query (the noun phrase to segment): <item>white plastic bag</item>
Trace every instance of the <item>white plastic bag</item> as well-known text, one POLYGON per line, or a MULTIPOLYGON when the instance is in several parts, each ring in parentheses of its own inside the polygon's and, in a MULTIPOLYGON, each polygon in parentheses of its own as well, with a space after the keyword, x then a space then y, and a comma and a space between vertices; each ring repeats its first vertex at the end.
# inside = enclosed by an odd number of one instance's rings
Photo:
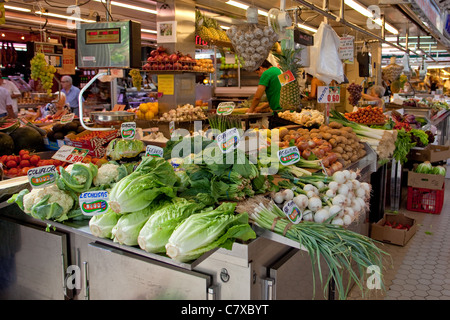
POLYGON ((306 69, 308 73, 314 76, 328 85, 333 79, 339 83, 344 82, 344 74, 342 62, 339 57, 339 50, 340 38, 332 28, 331 26, 323 22, 319 25, 319 28, 314 37, 314 45, 310 49, 310 68, 306 69))

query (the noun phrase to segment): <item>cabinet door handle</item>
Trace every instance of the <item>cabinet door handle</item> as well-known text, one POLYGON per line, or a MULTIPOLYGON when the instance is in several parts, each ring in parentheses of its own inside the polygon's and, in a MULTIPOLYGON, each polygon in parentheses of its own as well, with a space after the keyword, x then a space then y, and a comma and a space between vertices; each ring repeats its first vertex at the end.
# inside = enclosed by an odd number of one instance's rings
POLYGON ((86 261, 83 262, 84 278, 84 282, 85 292, 84 296, 85 300, 89 300, 90 298, 89 293, 89 279, 88 266, 88 262, 86 261))

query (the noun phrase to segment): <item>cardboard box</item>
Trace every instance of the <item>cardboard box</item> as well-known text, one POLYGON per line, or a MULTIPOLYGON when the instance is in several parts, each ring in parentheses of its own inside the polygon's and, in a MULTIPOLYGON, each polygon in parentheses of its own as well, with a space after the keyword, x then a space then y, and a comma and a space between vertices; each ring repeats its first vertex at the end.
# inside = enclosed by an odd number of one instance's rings
POLYGON ((445 182, 445 177, 440 175, 430 174, 417 173, 413 171, 408 171, 408 176, 407 185, 416 188, 420 188, 436 190, 442 190, 445 182))
POLYGON ((65 143, 68 145, 89 150, 88 156, 89 155, 93 157, 99 158, 103 157, 106 153, 106 148, 109 142, 116 138, 120 137, 120 130, 112 130, 105 138, 96 137, 89 139, 79 141, 75 141, 75 138, 82 137, 91 132, 87 130, 81 133, 77 134, 70 134, 65 136, 65 143))
POLYGON ((372 239, 392 244, 403 246, 413 237, 417 230, 417 223, 415 219, 407 217, 403 214, 385 214, 383 218, 378 222, 371 225, 371 232, 370 236, 372 239), (409 230, 405 229, 396 229, 389 226, 384 226, 386 221, 399 223, 403 224, 407 224, 411 226, 409 230))
POLYGON ((408 155, 408 159, 411 160, 423 162, 425 161, 436 162, 441 161, 445 161, 450 158, 450 146, 436 145, 429 145, 422 149, 416 148, 412 148, 408 155))

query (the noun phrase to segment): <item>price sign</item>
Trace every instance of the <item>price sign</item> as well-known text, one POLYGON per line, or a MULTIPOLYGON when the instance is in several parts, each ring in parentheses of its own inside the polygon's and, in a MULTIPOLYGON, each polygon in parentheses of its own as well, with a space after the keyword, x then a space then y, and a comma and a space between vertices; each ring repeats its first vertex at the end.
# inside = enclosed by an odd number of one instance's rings
POLYGON ((293 224, 297 224, 301 221, 302 217, 302 213, 295 203, 293 202, 295 201, 289 200, 283 207, 283 209, 282 209, 286 216, 293 224))
POLYGON ((145 156, 160 157, 162 158, 164 154, 163 148, 156 146, 151 145, 147 145, 146 149, 145 156))
POLYGON ((89 152, 89 150, 87 149, 83 149, 74 147, 72 146, 64 145, 51 157, 54 159, 66 162, 74 163, 77 162, 81 162, 86 156, 89 152))
POLYGON ((299 149, 295 146, 279 150, 277 153, 280 163, 285 166, 293 164, 299 161, 300 159, 300 154, 299 149))
POLYGON ((43 166, 29 169, 27 173, 28 178, 29 182, 32 187, 37 189, 46 187, 55 183, 57 174, 56 166, 52 165, 47 166, 43 166))
POLYGON ((71 114, 66 114, 61 117, 60 122, 62 124, 64 124, 69 123, 73 121, 75 114, 73 113, 69 113, 71 114))
POLYGON ((338 86, 334 87, 328 86, 319 86, 318 89, 317 98, 318 96, 317 102, 320 103, 340 103, 340 87, 338 86))
POLYGON ((127 139, 130 140, 135 138, 136 134, 136 123, 134 122, 123 122, 121 126, 121 135, 123 139, 127 139))
POLYGON ((283 86, 291 82, 295 81, 295 78, 293 74, 290 70, 289 70, 277 76, 279 80, 281 85, 283 86))
POLYGON ((230 115, 233 111, 235 107, 235 103, 233 102, 220 102, 217 108, 217 114, 226 115, 230 115))
POLYGON ((109 209, 108 200, 108 192, 103 190, 96 191, 86 192, 80 194, 79 199, 80 207, 83 214, 88 216, 92 216, 105 213, 109 209))
POLYGON ((227 153, 232 151, 237 148, 240 142, 240 137, 237 128, 232 128, 217 136, 216 141, 222 153, 227 153))

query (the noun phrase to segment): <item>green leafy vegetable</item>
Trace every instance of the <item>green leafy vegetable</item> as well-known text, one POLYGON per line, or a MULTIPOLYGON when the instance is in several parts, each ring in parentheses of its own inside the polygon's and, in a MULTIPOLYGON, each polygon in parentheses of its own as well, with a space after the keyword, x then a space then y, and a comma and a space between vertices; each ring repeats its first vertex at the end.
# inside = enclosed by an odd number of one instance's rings
POLYGON ((112 230, 118 221, 120 216, 112 210, 108 208, 108 211, 103 214, 96 215, 91 217, 89 221, 89 227, 91 232, 94 236, 102 238, 113 239, 112 230))
POLYGON ((419 164, 416 169, 415 172, 420 173, 426 174, 430 174, 432 172, 433 168, 430 162, 429 161, 425 161, 425 162, 419 164))
POLYGON ((132 159, 136 157, 140 154, 145 151, 146 147, 145 143, 143 141, 136 139, 128 139, 116 138, 109 143, 106 150, 106 155, 112 160, 127 160, 132 159))
POLYGON ((410 134, 403 128, 400 130, 396 130, 398 131, 397 136, 397 138, 395 142, 395 149, 393 155, 394 159, 400 162, 403 166, 408 160, 407 156, 410 151, 415 145, 415 143, 412 143, 410 134))
POLYGON ((171 164, 162 158, 152 157, 143 157, 142 161, 136 169, 136 170, 115 184, 109 195, 109 204, 114 211, 120 214, 138 211, 145 208, 158 198, 172 198, 176 196, 176 189, 174 186, 177 181, 177 177, 171 164))
POLYGON ((72 191, 76 193, 80 193, 88 191, 91 187, 94 179, 97 175, 98 171, 98 167, 91 163, 76 163, 71 165, 70 165, 65 169, 62 167, 60 167, 60 174, 57 178, 57 185, 61 190, 72 191))
POLYGON ((226 202, 214 210, 193 214, 183 221, 174 231, 170 237, 166 246, 166 252, 168 256, 175 260, 184 262, 196 259, 206 252, 218 247, 222 247, 230 250, 236 238, 245 241, 256 238, 256 235, 248 223, 248 216, 246 213, 235 215, 234 211, 236 204, 232 203, 226 202))
POLYGON ((192 214, 204 208, 203 204, 181 198, 174 198, 172 202, 164 206, 160 209, 154 212, 154 213, 147 221, 141 230, 138 237, 138 243, 141 248, 142 249, 148 252, 157 253, 165 253, 165 246, 172 233, 179 224, 192 214))

